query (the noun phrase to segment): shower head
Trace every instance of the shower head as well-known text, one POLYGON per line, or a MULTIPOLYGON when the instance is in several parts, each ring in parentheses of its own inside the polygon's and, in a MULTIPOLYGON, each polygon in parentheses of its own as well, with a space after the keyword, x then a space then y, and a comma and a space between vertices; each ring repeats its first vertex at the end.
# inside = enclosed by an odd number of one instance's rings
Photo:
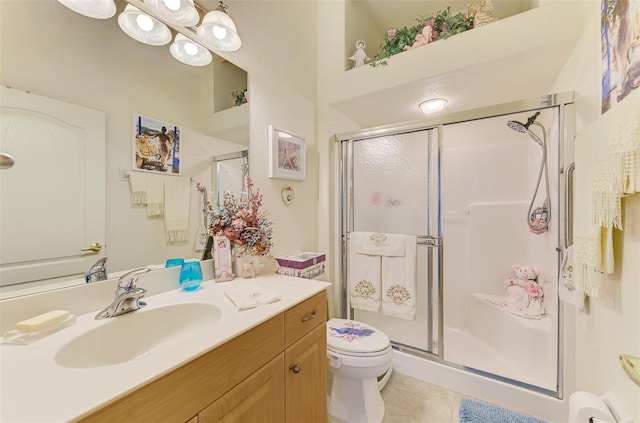
POLYGON ((541 112, 536 112, 533 116, 529 117, 526 124, 524 124, 518 121, 508 121, 507 124, 509 128, 516 131, 521 133, 525 133, 529 131, 528 130, 529 126, 533 124, 535 120, 540 113, 541 112))

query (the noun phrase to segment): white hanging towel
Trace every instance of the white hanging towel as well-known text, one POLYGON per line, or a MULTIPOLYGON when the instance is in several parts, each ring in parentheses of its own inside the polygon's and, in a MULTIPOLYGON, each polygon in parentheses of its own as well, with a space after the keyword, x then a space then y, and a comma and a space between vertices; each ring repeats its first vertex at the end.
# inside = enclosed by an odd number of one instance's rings
POLYGON ((353 244, 355 244, 356 252, 360 254, 383 256, 396 256, 400 257, 405 255, 405 242, 404 235, 367 232, 353 232, 351 239, 353 244), (357 234, 355 238, 353 234, 357 234))
POLYGON ((417 293, 416 278, 416 263, 417 237, 409 235, 402 235, 404 243, 404 257, 382 256, 382 311, 384 315, 402 318, 408 320, 415 320, 416 316, 416 297, 417 293))
POLYGON ((134 205, 146 205, 146 174, 142 172, 135 172, 131 171, 129 177, 129 181, 131 197, 131 203, 134 205))
POLYGON ((189 213, 190 197, 190 183, 189 178, 185 177, 172 176, 166 178, 164 182, 164 194, 165 210, 164 217, 166 236, 167 242, 184 242, 188 240, 189 213))
POLYGON ((156 174, 145 172, 132 171, 129 176, 129 180, 131 195, 131 202, 135 205, 146 205, 147 216, 161 216, 163 213, 163 207, 164 179, 163 175, 156 174))
POLYGON ((358 232, 352 232, 350 237, 349 250, 349 274, 348 281, 350 302, 351 308, 363 310, 372 311, 376 312, 380 310, 381 300, 381 257, 378 255, 373 255, 361 254, 357 252, 358 246, 366 242, 370 233, 358 232))

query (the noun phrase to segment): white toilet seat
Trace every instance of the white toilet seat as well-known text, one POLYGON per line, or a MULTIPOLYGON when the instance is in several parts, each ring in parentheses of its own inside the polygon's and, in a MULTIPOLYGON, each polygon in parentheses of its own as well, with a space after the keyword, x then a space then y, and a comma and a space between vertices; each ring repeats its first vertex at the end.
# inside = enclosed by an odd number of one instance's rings
POLYGON ((374 327, 358 321, 344 319, 332 318, 327 323, 327 348, 341 354, 355 356, 375 356, 385 354, 391 348, 388 336, 378 329, 374 327))

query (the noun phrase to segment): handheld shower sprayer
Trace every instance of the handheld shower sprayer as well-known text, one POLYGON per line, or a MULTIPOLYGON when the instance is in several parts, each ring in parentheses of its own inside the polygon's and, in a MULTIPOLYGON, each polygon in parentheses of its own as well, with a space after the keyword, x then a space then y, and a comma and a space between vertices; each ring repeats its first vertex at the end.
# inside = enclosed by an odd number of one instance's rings
POLYGON ((539 234, 548 231, 551 218, 551 205, 549 191, 549 182, 547 156, 546 129, 541 123, 536 122, 536 118, 541 114, 537 112, 528 118, 526 124, 512 120, 507 122, 507 126, 514 131, 522 133, 527 133, 536 143, 542 147, 542 160, 535 190, 528 210, 527 223, 532 233, 539 234), (533 205, 540 187, 543 170, 545 171, 546 193, 546 197, 542 206, 533 209, 533 205), (542 140, 528 128, 534 123, 542 129, 543 140, 542 140))

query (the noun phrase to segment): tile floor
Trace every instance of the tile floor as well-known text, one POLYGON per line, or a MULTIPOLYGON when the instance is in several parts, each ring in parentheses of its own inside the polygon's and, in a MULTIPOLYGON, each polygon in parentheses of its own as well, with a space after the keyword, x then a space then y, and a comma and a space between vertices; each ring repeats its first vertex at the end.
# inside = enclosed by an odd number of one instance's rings
POLYGON ((385 416, 382 423, 459 423, 458 412, 461 394, 446 389, 400 373, 394 372, 389 381, 381 393, 385 404, 385 416))
MULTIPOLYGON (((398 372, 393 372, 391 378, 381 393, 383 399, 385 403, 385 415, 382 423, 459 423, 458 411, 460 406, 460 400, 464 397, 473 398, 398 372)), ((328 423, 345 423, 330 418, 328 423)), ((329 388, 331 385, 331 372, 328 376, 329 388)))

